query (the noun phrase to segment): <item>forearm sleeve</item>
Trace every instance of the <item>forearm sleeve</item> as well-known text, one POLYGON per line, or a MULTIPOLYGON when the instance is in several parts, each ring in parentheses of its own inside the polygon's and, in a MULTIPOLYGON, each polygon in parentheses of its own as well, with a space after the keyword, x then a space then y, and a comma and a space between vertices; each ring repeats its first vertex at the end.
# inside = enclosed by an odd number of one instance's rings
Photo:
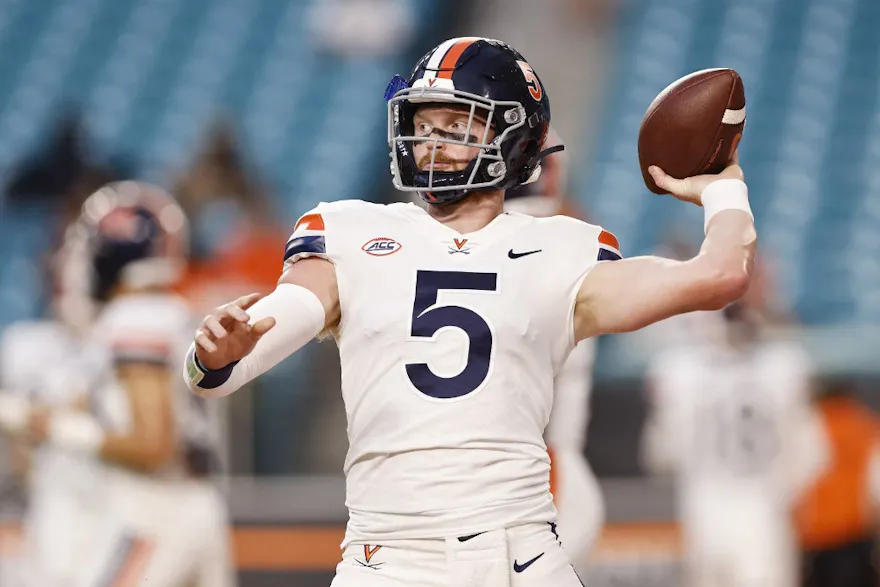
POLYGON ((187 353, 184 371, 184 379, 191 390, 205 397, 221 397, 231 394, 242 386, 273 367, 309 342, 323 330, 325 323, 325 311, 319 299, 308 289, 294 284, 279 284, 273 292, 253 305, 248 311, 251 325, 268 316, 276 320, 276 325, 258 341, 253 351, 241 360, 217 370, 208 370, 196 358, 194 342, 187 353))

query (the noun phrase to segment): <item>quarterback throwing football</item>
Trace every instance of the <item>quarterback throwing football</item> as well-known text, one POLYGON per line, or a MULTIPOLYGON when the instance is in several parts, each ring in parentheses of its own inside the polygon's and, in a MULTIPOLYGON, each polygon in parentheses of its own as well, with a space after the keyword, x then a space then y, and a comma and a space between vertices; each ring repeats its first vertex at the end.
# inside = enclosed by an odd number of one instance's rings
POLYGON ((411 204, 379 205, 353 200, 321 204, 298 220, 284 254, 284 269, 277 288, 263 299, 253 294, 218 308, 203 320, 188 354, 185 375, 193 391, 207 397, 228 395, 324 332, 332 333, 339 347, 350 446, 345 465, 349 522, 333 587, 436 586, 459 585, 576 587, 579 581, 553 531, 555 512, 549 488, 550 464, 543 436, 552 405, 554 377, 578 341, 604 333, 631 331, 681 312, 720 308, 741 296, 749 285, 756 235, 739 166, 733 163, 719 175, 674 179, 652 168, 656 182, 679 199, 706 207, 706 237, 699 255, 685 263, 650 256, 621 260, 616 238, 602 228, 566 217, 537 218, 503 211, 505 190, 537 179, 550 120, 548 92, 523 56, 501 41, 460 37, 440 44, 418 62, 408 79, 396 76, 387 91, 393 182, 400 191, 418 192, 429 205, 426 210, 411 204))

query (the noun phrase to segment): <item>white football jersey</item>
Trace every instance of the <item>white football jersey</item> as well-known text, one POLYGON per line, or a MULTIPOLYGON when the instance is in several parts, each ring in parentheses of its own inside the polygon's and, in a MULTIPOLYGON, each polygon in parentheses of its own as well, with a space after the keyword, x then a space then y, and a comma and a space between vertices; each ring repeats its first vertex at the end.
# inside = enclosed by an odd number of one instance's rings
POLYGON ((36 402, 49 406, 65 406, 74 402, 78 396, 87 393, 88 387, 105 373, 107 365, 106 356, 94 349, 84 347, 70 329, 60 322, 51 320, 13 323, 5 329, 0 342, 0 387, 10 392, 27 394, 36 402))
MULTIPOLYGON (((598 482, 584 454, 590 411, 590 400, 597 340, 589 339, 580 342, 572 351, 554 379, 554 402, 545 436, 551 458, 551 488, 557 513, 556 531, 576 573, 587 573, 589 566, 589 554, 601 531, 605 517, 603 496, 598 482)), ((558 182, 565 180, 565 173, 558 165, 545 169, 538 182, 506 193, 504 205, 506 212, 517 212, 537 217, 546 217, 559 214, 563 207, 563 199, 557 195, 561 190, 547 190, 548 183, 564 190, 558 182)))
POLYGON ((785 512, 791 500, 818 472, 825 462, 820 425, 810 404, 809 391, 809 363, 803 351, 795 345, 781 342, 756 344, 747 351, 739 352, 718 345, 678 348, 660 355, 650 368, 649 376, 655 411, 653 419, 658 428, 650 438, 647 450, 680 472, 684 497, 699 500, 703 494, 715 504, 728 498, 738 500, 755 498, 778 512, 785 512))
MULTIPOLYGON (((182 359, 185 355, 191 342, 196 323, 185 300, 174 294, 156 293, 137 293, 114 298, 105 305, 95 323, 92 335, 92 343, 109 351, 113 361, 150 362, 169 366, 170 373, 178 373, 183 367, 182 359)), ((209 451, 216 446, 216 431, 203 398, 189 392, 178 377, 171 376, 168 384, 173 386, 172 396, 180 448, 183 452, 191 445, 197 445, 209 451)), ((127 431, 131 425, 131 415, 127 393, 114 378, 105 386, 95 392, 93 398, 93 408, 98 418, 110 429, 122 432, 127 431)))
POLYGON ((328 259, 335 264, 342 316, 336 335, 341 357, 342 389, 348 420, 349 451, 344 467, 347 478, 347 505, 351 513, 345 542, 457 536, 529 522, 554 520, 554 510, 549 489, 549 460, 542 436, 552 407, 554 378, 574 346, 573 309, 579 284, 597 260, 620 258, 614 237, 598 227, 565 217, 540 219, 513 213, 502 214, 481 230, 463 235, 431 218, 425 210, 412 204, 376 205, 354 200, 322 204, 301 218, 287 246, 285 264, 313 255, 328 259))
POLYGON ((821 470, 828 458, 820 424, 811 407, 808 394, 809 370, 807 358, 796 345, 772 341, 738 352, 726 346, 705 344, 671 350, 655 359, 651 374, 655 406, 648 428, 647 450, 678 472, 679 505, 685 550, 684 567, 694 584, 765 585, 791 586, 796 584, 796 544, 789 510, 797 496, 821 470))
MULTIPOLYGON (((36 405, 53 408, 69 409, 83 404, 91 389, 107 382, 109 357, 99 349, 82 343, 63 323, 49 320, 15 323, 5 329, 0 344, 0 387, 6 392, 26 395, 36 405)), ((86 479, 93 467, 80 455, 59 449, 49 444, 44 444, 35 449, 32 463, 31 484, 36 492, 67 491, 86 479), (66 483, 59 483, 58 479, 65 479, 66 483)))
MULTIPOLYGON (((97 491, 100 468, 90 456, 60 448, 50 443, 43 443, 33 448, 30 464, 28 509, 23 523, 22 571, 27 579, 27 585, 52 585, 69 584, 69 574, 77 565, 83 553, 72 545, 88 547, 102 506, 106 503, 103 492, 97 491)), ((0 344, 0 386, 4 393, 24 394, 36 405, 62 409, 81 408, 90 389, 103 384, 108 374, 109 363, 106 355, 93 347, 83 344, 65 324, 50 320, 14 323, 4 330, 0 344)))
MULTIPOLYGON (((583 452, 589 418, 589 407, 592 388, 592 374, 596 350, 596 339, 580 341, 556 376, 554 407, 545 434, 547 443, 552 447, 569 450, 579 454, 583 452)), ((504 211, 524 214, 540 218, 558 215, 563 207, 563 199, 556 195, 548 193, 545 185, 546 181, 564 182, 565 177, 561 170, 556 173, 558 177, 548 178, 546 170, 540 177, 537 182, 506 193, 504 211)), ((561 140, 551 128, 553 144, 561 144, 561 140)), ((564 151, 555 156, 565 160, 564 151)))

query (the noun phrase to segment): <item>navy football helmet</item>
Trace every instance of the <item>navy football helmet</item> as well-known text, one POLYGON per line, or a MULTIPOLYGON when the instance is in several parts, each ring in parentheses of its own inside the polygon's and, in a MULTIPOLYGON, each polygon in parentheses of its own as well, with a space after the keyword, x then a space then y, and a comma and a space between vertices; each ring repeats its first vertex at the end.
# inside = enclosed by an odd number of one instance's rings
MULTIPOLYGON (((188 223, 185 215, 172 196, 157 186, 133 181, 108 184, 90 196, 83 205, 80 217, 67 230, 62 248, 55 260, 60 311, 84 313, 95 309, 93 304, 105 302, 115 286, 121 284, 137 288, 171 285, 181 277, 188 249, 188 223)), ((73 321, 81 320, 84 316, 75 316, 73 321)))
POLYGON ((403 191, 416 191, 429 204, 453 203, 479 190, 504 190, 535 181, 540 173, 540 159, 548 154, 562 149, 562 145, 542 151, 551 118, 548 95, 540 80, 521 54, 501 41, 469 37, 447 40, 422 57, 407 80, 396 75, 386 90, 389 118, 388 133, 393 181, 396 188, 403 191), (461 137, 435 131, 429 136, 416 136, 413 117, 421 105, 438 103, 460 105, 470 109, 467 131, 461 137), (420 170, 413 153, 414 145, 424 142, 455 144, 480 148, 478 155, 461 171, 420 170), (486 132, 474 142, 470 130, 475 116, 486 119, 486 132), (490 141, 490 129, 494 134, 490 141))

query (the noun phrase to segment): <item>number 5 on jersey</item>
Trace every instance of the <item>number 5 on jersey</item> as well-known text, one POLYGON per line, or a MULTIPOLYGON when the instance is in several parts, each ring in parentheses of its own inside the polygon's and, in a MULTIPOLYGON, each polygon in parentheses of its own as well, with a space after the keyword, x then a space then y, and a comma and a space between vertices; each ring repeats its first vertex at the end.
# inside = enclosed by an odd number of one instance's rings
POLYGON ((478 389, 489 375, 493 342, 492 331, 485 318, 472 309, 454 305, 436 305, 440 290, 497 292, 497 274, 453 271, 417 271, 415 296, 410 331, 410 337, 433 339, 443 328, 458 328, 469 337, 466 366, 459 374, 452 377, 442 377, 435 374, 426 363, 410 363, 405 365, 407 376, 416 389, 427 396, 439 399, 451 399, 464 396, 478 389))

